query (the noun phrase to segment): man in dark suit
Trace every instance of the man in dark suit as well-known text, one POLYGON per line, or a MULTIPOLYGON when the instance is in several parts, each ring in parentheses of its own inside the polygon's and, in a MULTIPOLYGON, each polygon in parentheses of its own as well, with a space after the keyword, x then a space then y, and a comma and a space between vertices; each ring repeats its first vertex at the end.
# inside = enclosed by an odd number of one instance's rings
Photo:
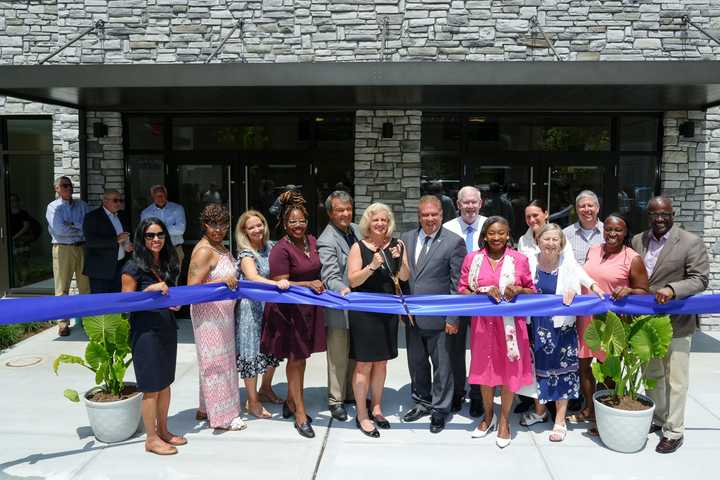
MULTIPOLYGON (((706 246, 701 238, 673 224, 674 214, 671 199, 657 196, 649 202, 648 207, 651 229, 633 237, 632 246, 643 258, 648 273, 650 292, 654 294, 657 302, 663 304, 675 298, 681 299, 705 291, 709 282, 709 264, 706 246)), ((673 338, 665 359, 651 359, 645 376, 656 381, 656 387, 646 392, 656 404, 651 432, 662 430, 662 438, 656 448, 657 453, 672 453, 682 445, 684 433, 684 416, 689 380, 689 358, 692 337, 698 322, 698 315, 672 315, 673 338)))
MULTIPOLYGON (((430 432, 435 433, 442 431, 447 417, 450 413, 454 394, 454 384, 450 352, 452 347, 451 336, 458 333, 458 317, 432 316, 414 316, 415 325, 405 324, 408 364, 410 373, 412 397, 417 404, 402 417, 405 422, 413 422, 426 415, 431 414, 430 432)), ((438 198, 428 194, 420 199, 418 209, 420 228, 405 232, 401 237, 407 249, 410 272, 409 285, 411 294, 447 294, 456 293, 461 267, 466 251, 465 243, 460 236, 442 227, 442 205, 438 198)))
MULTIPOLYGON (((317 244, 321 265, 321 279, 327 289, 344 295, 350 292, 347 276, 347 259, 350 248, 361 236, 358 226, 352 222, 353 212, 353 199, 346 191, 335 191, 328 196, 325 205, 330 221, 318 239, 317 244)), ((347 412, 343 404, 353 399, 351 379, 355 362, 349 359, 349 331, 347 311, 328 308, 325 312, 328 374, 328 404, 331 415, 338 421, 347 421, 347 412)))
POLYGON ((88 213, 85 217, 83 224, 83 232, 86 240, 85 249, 85 260, 83 273, 89 277, 91 293, 104 293, 119 292, 121 288, 121 270, 127 256, 133 249, 130 237, 127 219, 121 211, 123 204, 123 198, 121 193, 113 189, 105 189, 102 206, 88 213))

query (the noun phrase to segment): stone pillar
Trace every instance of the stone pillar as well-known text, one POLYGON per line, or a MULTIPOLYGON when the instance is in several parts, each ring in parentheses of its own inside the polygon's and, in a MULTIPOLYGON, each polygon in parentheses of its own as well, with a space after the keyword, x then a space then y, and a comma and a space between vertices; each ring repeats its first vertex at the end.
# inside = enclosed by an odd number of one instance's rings
POLYGON ((121 114, 117 112, 92 112, 87 112, 86 120, 87 132, 87 168, 88 202, 91 207, 100 205, 102 201, 102 195, 105 188, 114 188, 124 193, 125 173, 124 164, 121 114), (102 121, 108 128, 108 134, 102 138, 96 138, 93 134, 93 124, 102 121))
POLYGON ((366 207, 377 201, 385 203, 392 209, 396 219, 396 234, 417 225, 417 207, 420 194, 420 145, 422 112, 413 110, 361 110, 356 112, 355 134, 355 202, 356 216, 358 220, 366 207), (383 123, 391 123, 393 132, 392 138, 382 138, 383 123))
MULTIPOLYGON (((662 194, 672 198, 676 214, 674 221, 686 230, 701 236, 706 244, 710 261, 710 283, 706 293, 720 293, 720 109, 714 109, 709 112, 697 111, 670 111, 665 113, 662 165, 661 164, 662 194), (688 138, 679 135, 679 125, 686 121, 693 121, 695 125, 695 136, 688 138)), ((720 315, 702 315, 701 326, 707 330, 720 330, 720 315)))

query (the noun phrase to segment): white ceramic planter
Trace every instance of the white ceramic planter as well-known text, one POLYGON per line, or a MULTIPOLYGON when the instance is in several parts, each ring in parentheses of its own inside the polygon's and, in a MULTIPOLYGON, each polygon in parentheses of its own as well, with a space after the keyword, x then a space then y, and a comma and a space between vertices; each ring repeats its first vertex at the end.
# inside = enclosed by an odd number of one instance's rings
POLYGON ((600 397, 611 394, 612 390, 602 390, 595 393, 593 397, 597 426, 601 439, 608 448, 623 453, 632 453, 641 450, 646 444, 655 406, 654 402, 650 398, 643 395, 637 395, 653 405, 649 408, 641 411, 632 411, 622 410, 610 407, 596 400, 600 397))
MULTIPOLYGON (((138 392, 128 399, 111 402, 94 402, 87 399, 87 395, 91 394, 100 389, 100 387, 95 387, 87 392, 82 396, 87 412, 90 425, 97 440, 107 443, 112 443, 126 440, 138 431, 141 420, 141 409, 142 393, 138 392)), ((126 385, 136 385, 133 383, 126 383, 126 385)))

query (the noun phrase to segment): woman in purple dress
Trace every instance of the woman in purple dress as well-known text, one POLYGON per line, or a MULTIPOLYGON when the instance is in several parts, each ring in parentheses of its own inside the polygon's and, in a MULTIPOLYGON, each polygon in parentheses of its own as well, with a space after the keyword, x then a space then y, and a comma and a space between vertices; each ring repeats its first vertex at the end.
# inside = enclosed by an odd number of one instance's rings
MULTIPOLYGON (((295 417, 295 428, 301 436, 311 438, 315 436, 310 419, 305 410, 303 389, 306 360, 313 353, 326 351, 324 316, 322 308, 310 305, 278 304, 267 303, 264 312, 261 351, 278 359, 287 359, 286 372, 288 387, 287 401, 283 405, 283 418, 295 417)), ((291 285, 307 287, 320 294, 324 289, 320 276, 321 266, 315 238, 307 233, 308 217, 304 198, 297 192, 287 191, 278 198, 282 208, 281 219, 286 234, 272 249, 269 257, 270 277, 273 281, 287 280, 291 285)))

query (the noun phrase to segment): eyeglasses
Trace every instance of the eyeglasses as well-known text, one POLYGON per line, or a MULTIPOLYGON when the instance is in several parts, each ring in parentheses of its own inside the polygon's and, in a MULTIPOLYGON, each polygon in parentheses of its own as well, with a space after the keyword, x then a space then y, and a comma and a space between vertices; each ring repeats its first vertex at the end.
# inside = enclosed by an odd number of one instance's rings
POLYGON ((124 203, 124 199, 117 198, 113 198, 113 199, 108 200, 113 203, 124 203))
POLYGON ((156 238, 160 240, 164 240, 166 236, 167 235, 163 232, 157 232, 159 233, 151 232, 148 232, 144 233, 144 238, 147 240, 151 240, 155 238, 156 238))
POLYGON ((217 231, 226 230, 230 227, 229 226, 228 224, 207 224, 205 225, 209 228, 208 229, 216 230, 217 231))
POLYGON ((648 215, 652 218, 670 218, 673 216, 673 212, 649 212, 648 215))
POLYGON ((297 226, 303 226, 307 225, 307 221, 305 220, 293 220, 287 222, 288 226, 292 227, 297 226))

